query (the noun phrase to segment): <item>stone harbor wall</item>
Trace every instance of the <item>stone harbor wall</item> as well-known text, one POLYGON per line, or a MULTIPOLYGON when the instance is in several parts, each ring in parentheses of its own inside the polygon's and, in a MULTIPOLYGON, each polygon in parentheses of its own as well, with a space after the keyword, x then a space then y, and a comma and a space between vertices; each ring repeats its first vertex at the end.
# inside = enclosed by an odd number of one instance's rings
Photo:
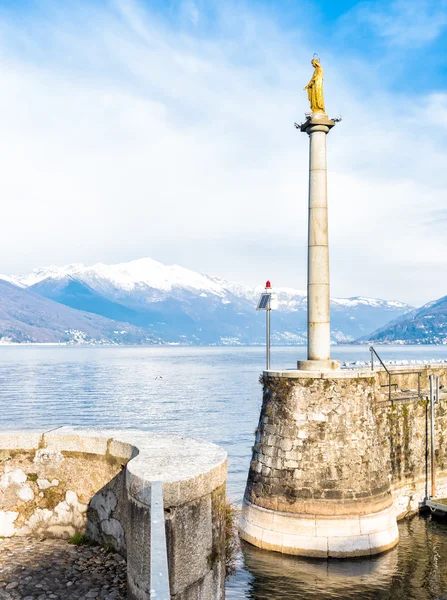
MULTIPOLYGON (((445 366, 417 366, 408 368, 404 367, 399 369, 411 372, 400 376, 398 367, 393 370, 397 373, 392 377, 392 382, 396 384, 395 391, 396 397, 403 396, 402 400, 389 401, 387 387, 382 387, 388 383, 388 375, 382 370, 376 372, 375 407, 378 429, 378 434, 387 465, 387 470, 390 480, 396 515, 399 519, 418 510, 419 504, 430 492, 430 480, 427 487, 427 467, 430 463, 429 453, 430 447, 430 409, 428 400, 429 388, 429 375, 439 375, 441 385, 447 388, 447 370, 445 366), (417 400, 404 398, 415 393, 418 387, 418 372, 421 372, 421 390, 424 398, 417 400)), ((437 497, 447 497, 447 397, 441 389, 440 404, 435 406, 435 445, 437 492, 437 497)))
MULTIPOLYGON (((423 365, 397 366, 389 367, 389 370, 392 374, 392 383, 397 383, 396 390, 409 390, 416 391, 418 383, 418 373, 421 373, 421 388, 428 394, 429 388, 429 375, 439 375, 441 380, 441 385, 447 386, 447 368, 445 364, 443 365, 423 365), (402 370, 405 373, 401 374, 402 370)), ((373 371, 376 382, 376 396, 378 401, 383 400, 387 394, 388 389, 380 387, 388 384, 388 376, 383 368, 377 368, 373 371)))
POLYGON ((0 537, 27 536, 69 538, 77 533, 105 545, 111 545, 127 559, 128 597, 137 600, 150 599, 150 497, 152 481, 162 481, 167 542, 171 597, 177 600, 197 599, 216 600, 224 597, 225 559, 225 528, 224 517, 226 473, 227 467, 225 452, 213 444, 174 436, 136 432, 98 432, 65 428, 50 432, 21 432, 0 434, 0 537))
MULTIPOLYGON (((262 381, 264 390, 262 407, 247 484, 240 527, 242 537, 256 546, 285 553, 319 557, 361 556, 379 553, 398 543, 397 519, 416 508, 425 495, 427 400, 407 400, 389 401, 384 374, 380 372, 345 370, 321 373, 294 370, 275 372, 265 372, 262 381)), ((437 432, 438 492, 447 495, 446 450, 444 444, 447 427, 446 399, 436 408, 437 432)), ((413 374, 393 377, 394 391, 407 390, 401 397, 412 395, 408 390, 417 387, 418 367, 413 374)), ((432 371, 445 377, 445 367, 441 371, 431 366, 421 378, 422 388, 428 386, 428 376, 432 371)))
POLYGON ((8 435, 9 441, 3 433, 0 438, 0 535, 8 537, 14 535, 25 536, 71 538, 75 533, 84 534, 88 532, 90 538, 101 543, 111 543, 117 551, 125 554, 126 548, 124 531, 126 517, 123 513, 125 484, 125 467, 133 448, 128 444, 126 456, 117 456, 107 450, 107 440, 92 440, 88 452, 64 450, 57 436, 33 434, 8 435), (27 446, 13 448, 4 446, 27 446))

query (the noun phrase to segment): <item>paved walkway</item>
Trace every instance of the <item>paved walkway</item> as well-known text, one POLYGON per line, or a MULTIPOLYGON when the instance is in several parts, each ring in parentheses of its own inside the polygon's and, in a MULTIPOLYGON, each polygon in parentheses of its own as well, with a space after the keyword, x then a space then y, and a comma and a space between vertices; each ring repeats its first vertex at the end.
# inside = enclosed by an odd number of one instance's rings
POLYGON ((117 554, 108 552, 98 546, 73 546, 62 540, 43 540, 17 537, 0 539, 0 600, 125 600, 127 592, 126 587, 126 567, 125 560, 117 554))

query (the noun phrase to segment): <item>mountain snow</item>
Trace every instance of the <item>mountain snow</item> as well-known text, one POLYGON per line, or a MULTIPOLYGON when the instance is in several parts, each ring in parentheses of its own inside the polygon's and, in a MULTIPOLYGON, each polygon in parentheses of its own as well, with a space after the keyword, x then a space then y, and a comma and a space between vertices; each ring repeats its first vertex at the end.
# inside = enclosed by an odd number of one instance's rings
MULTIPOLYGON (((154 292, 159 292, 164 296, 174 290, 187 290, 197 293, 202 297, 213 296, 218 297, 226 303, 232 301, 227 297, 232 296, 256 304, 258 297, 264 290, 263 286, 251 287, 202 274, 177 265, 169 266, 150 258, 142 258, 130 262, 113 265, 98 263, 91 266, 75 263, 60 267, 54 266, 39 268, 27 274, 9 276, 0 274, 0 278, 24 288, 26 288, 48 279, 55 281, 73 278, 81 281, 100 293, 113 292, 115 296, 132 293, 136 291, 141 292, 148 288, 154 292)), ((272 289, 278 298, 278 311, 293 311, 304 309, 307 305, 306 292, 288 287, 281 287, 272 289)), ((361 306, 407 309, 411 308, 403 302, 361 297, 330 299, 335 306, 350 308, 361 306)))
MULTIPOLYGON (((132 339, 144 339, 145 333, 158 343, 191 344, 264 344, 265 315, 255 310, 259 296, 264 290, 263 286, 252 287, 199 273, 177 265, 168 266, 149 258, 111 265, 100 263, 90 266, 77 263, 60 267, 56 266, 44 267, 22 275, 0 277, 35 298, 39 296, 56 302, 50 306, 64 305, 81 313, 78 327, 72 314, 70 329, 84 332, 85 314, 99 315, 114 323, 114 330, 126 329, 128 323, 134 327, 132 339)), ((402 302, 361 297, 349 298, 332 298, 331 335, 333 343, 345 343, 366 335, 412 309, 402 302)), ((307 336, 307 297, 304 291, 286 287, 271 289, 277 295, 278 308, 272 316, 272 342, 276 344, 304 344, 307 336)), ((9 336, 14 323, 8 318, 0 332, 0 337, 9 336)), ((27 339, 27 323, 33 316, 25 311, 22 339, 27 339)), ((7 299, 0 296, 0 312, 7 299)), ((110 334, 105 328, 105 340, 110 334)))
POLYGON ((447 344, 447 295, 442 298, 429 302, 422 307, 406 313, 362 339, 370 341, 385 343, 412 344, 447 344))
POLYGON ((388 301, 380 299, 371 298, 363 297, 354 297, 352 298, 332 298, 331 301, 335 304, 342 306, 349 307, 355 307, 360 305, 369 306, 385 306, 397 308, 405 308, 409 306, 403 302, 395 301, 388 301))
POLYGON ((107 265, 99 262, 91 267, 76 263, 60 267, 52 266, 37 269, 28 274, 13 276, 0 275, 0 278, 5 279, 22 287, 27 287, 48 279, 63 279, 69 277, 76 278, 95 288, 95 283, 99 280, 107 281, 118 289, 130 292, 138 287, 145 286, 166 292, 171 290, 175 287, 181 287, 197 291, 207 292, 219 295, 224 294, 221 286, 208 277, 177 265, 168 266, 149 258, 144 258, 125 263, 121 263, 114 265, 107 265))

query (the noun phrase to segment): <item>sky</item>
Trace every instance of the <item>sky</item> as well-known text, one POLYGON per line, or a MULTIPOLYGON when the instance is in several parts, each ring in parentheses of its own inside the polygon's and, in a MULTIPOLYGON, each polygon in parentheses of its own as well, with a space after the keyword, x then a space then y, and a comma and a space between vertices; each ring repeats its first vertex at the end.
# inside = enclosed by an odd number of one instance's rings
POLYGON ((236 1, 192 0, 0 0, 0 192, 1 202, 0 273, 22 273, 43 265, 114 263, 147 257, 253 286, 270 279, 274 285, 305 289, 307 240, 308 138, 293 127, 309 109, 305 87, 313 72, 310 62, 316 52, 325 71, 325 107, 330 117, 343 116, 327 137, 331 272, 331 294, 339 297, 368 296, 402 300, 417 306, 447 294, 447 51, 447 0, 394 0, 382 2, 267 0, 236 1))

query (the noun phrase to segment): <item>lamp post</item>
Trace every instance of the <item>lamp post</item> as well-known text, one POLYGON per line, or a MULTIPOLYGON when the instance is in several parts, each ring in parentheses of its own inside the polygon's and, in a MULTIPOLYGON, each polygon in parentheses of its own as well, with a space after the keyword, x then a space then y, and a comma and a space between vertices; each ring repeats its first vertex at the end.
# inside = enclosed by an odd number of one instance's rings
POLYGON ((271 331, 270 314, 271 310, 275 310, 277 307, 277 301, 276 297, 272 292, 271 283, 268 279, 265 286, 265 292, 261 294, 258 303, 256 310, 264 310, 266 313, 266 370, 270 370, 270 361, 271 331))
POLYGON ((270 315, 271 309, 270 305, 271 301, 271 285, 270 281, 266 281, 266 292, 268 291, 269 295, 269 299, 268 306, 266 310, 266 370, 270 370, 270 315))

